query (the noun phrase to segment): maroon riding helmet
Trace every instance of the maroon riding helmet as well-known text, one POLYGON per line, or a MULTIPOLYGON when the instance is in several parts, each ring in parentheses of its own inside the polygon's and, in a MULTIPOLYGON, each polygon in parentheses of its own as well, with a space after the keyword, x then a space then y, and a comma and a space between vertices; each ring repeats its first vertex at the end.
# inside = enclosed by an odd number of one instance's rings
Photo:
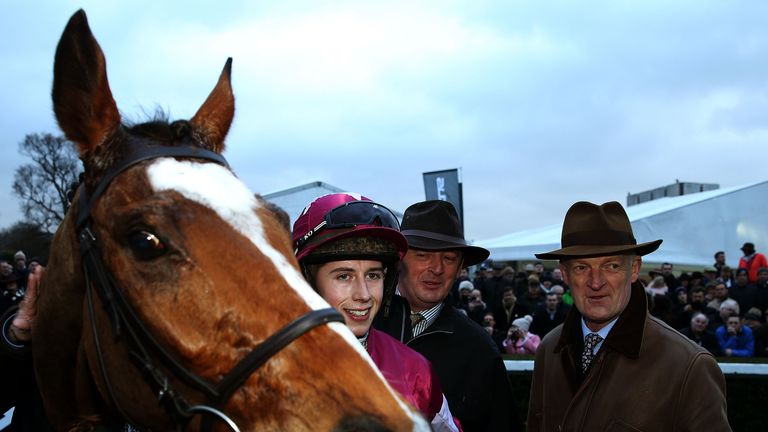
POLYGON ((384 284, 383 307, 384 315, 388 313, 389 306, 397 281, 397 265, 407 252, 408 246, 406 238, 399 231, 400 226, 397 217, 387 208, 363 196, 353 193, 337 193, 323 196, 316 199, 307 206, 294 224, 292 236, 294 251, 306 280, 314 287, 315 281, 309 266, 335 261, 350 260, 368 260, 381 261, 386 269, 384 284))

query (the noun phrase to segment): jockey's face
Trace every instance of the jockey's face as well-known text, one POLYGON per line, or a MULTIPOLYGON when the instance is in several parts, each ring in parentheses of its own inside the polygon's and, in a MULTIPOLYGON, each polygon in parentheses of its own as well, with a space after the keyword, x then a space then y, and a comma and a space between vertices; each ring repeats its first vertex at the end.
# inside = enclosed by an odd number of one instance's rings
POLYGON ((346 260, 330 262, 323 264, 319 267, 315 278, 317 291, 327 302, 343 315, 347 325, 357 337, 362 337, 367 333, 382 302, 385 271, 384 265, 380 261, 360 260, 346 260))

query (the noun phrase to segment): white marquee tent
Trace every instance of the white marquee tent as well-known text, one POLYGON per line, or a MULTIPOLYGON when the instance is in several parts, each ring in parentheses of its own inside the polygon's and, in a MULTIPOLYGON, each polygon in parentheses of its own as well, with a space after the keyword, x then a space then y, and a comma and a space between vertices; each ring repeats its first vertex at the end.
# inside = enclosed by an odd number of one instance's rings
MULTIPOLYGON (((728 264, 735 267, 741 254, 740 249, 744 242, 754 242, 758 251, 768 253, 768 181, 674 197, 661 198, 626 208, 638 243, 661 239, 665 240, 657 251, 643 258, 645 263, 656 263, 669 262, 675 264, 695 266, 710 266, 714 261, 713 256, 716 251, 725 250, 728 264)), ((498 261, 536 260, 534 254, 560 248, 561 224, 512 233, 499 237, 474 243, 491 250, 491 259, 498 261)))

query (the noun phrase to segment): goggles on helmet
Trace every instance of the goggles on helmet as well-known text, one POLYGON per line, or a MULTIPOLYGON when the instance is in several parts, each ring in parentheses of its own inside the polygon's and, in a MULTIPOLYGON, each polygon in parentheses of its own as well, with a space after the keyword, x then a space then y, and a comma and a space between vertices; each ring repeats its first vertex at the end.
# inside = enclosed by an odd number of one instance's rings
POLYGON ((379 226, 400 231, 400 225, 397 218, 392 211, 381 205, 371 201, 367 201, 359 200, 345 203, 331 210, 325 214, 324 220, 301 237, 295 241, 295 249, 298 251, 307 244, 314 234, 327 229, 347 228, 362 225, 366 225, 379 226))

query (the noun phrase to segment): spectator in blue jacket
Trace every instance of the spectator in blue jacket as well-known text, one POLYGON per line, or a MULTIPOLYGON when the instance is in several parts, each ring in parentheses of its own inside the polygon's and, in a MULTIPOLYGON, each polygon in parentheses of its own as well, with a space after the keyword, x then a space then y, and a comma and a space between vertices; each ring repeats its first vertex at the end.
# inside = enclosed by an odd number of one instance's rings
POLYGON ((744 326, 742 321, 738 315, 731 315, 727 320, 725 325, 719 327, 716 331, 716 336, 721 347, 724 355, 730 357, 752 357, 754 354, 754 339, 752 331, 748 326, 744 326))

